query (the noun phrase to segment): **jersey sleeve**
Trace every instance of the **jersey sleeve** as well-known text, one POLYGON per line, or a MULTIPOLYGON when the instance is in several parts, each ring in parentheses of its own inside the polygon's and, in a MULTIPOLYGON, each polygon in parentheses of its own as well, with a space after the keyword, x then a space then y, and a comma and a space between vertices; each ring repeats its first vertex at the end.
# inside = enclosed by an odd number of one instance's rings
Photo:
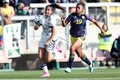
POLYGON ((56 17, 55 19, 52 15, 49 23, 49 27, 56 27, 56 17))
POLYGON ((86 19, 90 21, 92 21, 94 18, 90 16, 86 15, 86 19))
POLYGON ((68 23, 71 21, 72 15, 71 13, 66 19, 65 22, 68 23))

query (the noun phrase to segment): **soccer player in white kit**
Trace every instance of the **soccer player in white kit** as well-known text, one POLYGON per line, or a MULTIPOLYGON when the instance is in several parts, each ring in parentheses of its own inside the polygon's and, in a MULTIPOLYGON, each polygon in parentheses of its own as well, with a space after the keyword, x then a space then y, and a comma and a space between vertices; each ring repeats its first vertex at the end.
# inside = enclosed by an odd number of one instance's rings
POLYGON ((54 16, 52 15, 53 13, 54 8, 56 8, 60 9, 64 11, 64 9, 58 5, 56 4, 49 4, 51 5, 47 5, 45 9, 45 16, 44 14, 40 20, 35 22, 36 24, 34 28, 36 30, 38 29, 40 25, 41 25, 43 29, 42 33, 41 38, 38 45, 38 54, 41 65, 44 72, 42 76, 43 77, 50 77, 49 70, 48 72, 47 64, 45 63, 50 62, 51 62, 52 59, 53 61, 54 55, 53 57, 52 51, 54 50, 57 39, 56 23, 56 20, 54 16))

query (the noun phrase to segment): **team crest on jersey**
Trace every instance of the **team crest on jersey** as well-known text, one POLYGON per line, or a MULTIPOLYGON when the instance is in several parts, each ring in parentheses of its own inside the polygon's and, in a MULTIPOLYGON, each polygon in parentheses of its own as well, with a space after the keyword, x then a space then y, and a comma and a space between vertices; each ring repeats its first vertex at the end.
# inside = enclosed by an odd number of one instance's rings
POLYGON ((85 19, 85 16, 82 16, 82 19, 85 19))
POLYGON ((74 18, 77 18, 75 15, 74 18))

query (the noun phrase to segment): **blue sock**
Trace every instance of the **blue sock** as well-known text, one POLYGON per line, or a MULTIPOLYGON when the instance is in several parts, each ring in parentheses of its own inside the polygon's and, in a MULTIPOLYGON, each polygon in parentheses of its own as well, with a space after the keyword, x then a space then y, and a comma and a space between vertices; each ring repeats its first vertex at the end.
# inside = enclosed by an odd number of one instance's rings
POLYGON ((75 54, 70 54, 69 59, 69 61, 67 63, 67 67, 71 68, 72 66, 73 61, 74 61, 75 54))
POLYGON ((85 56, 83 57, 85 58, 82 58, 83 61, 89 65, 91 65, 91 63, 89 59, 85 56))
POLYGON ((46 63, 44 63, 40 66, 42 66, 42 71, 43 69, 44 73, 49 73, 48 68, 46 63))
POLYGON ((48 64, 44 63, 40 66, 43 67, 48 66, 46 65, 48 64))

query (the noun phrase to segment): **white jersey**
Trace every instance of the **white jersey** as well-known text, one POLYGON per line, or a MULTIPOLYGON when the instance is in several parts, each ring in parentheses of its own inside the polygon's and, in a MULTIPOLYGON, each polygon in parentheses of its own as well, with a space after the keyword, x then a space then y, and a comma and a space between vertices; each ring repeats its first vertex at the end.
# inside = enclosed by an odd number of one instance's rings
MULTIPOLYGON (((39 42, 39 47, 44 48, 45 48, 45 45, 44 45, 47 40, 48 40, 51 35, 52 31, 51 32, 52 28, 51 30, 52 27, 56 27, 56 20, 51 14, 51 16, 46 18, 46 16, 43 16, 42 19, 42 24, 43 22, 42 26, 43 30, 41 36, 41 38, 39 42)), ((53 41, 56 41, 57 39, 57 34, 53 39, 53 41)))
POLYGON ((51 34, 51 27, 56 27, 56 22, 55 18, 51 15, 50 17, 46 18, 46 16, 43 16, 42 23, 43 21, 42 28, 43 26, 43 30, 42 35, 45 35, 50 36, 51 34))

